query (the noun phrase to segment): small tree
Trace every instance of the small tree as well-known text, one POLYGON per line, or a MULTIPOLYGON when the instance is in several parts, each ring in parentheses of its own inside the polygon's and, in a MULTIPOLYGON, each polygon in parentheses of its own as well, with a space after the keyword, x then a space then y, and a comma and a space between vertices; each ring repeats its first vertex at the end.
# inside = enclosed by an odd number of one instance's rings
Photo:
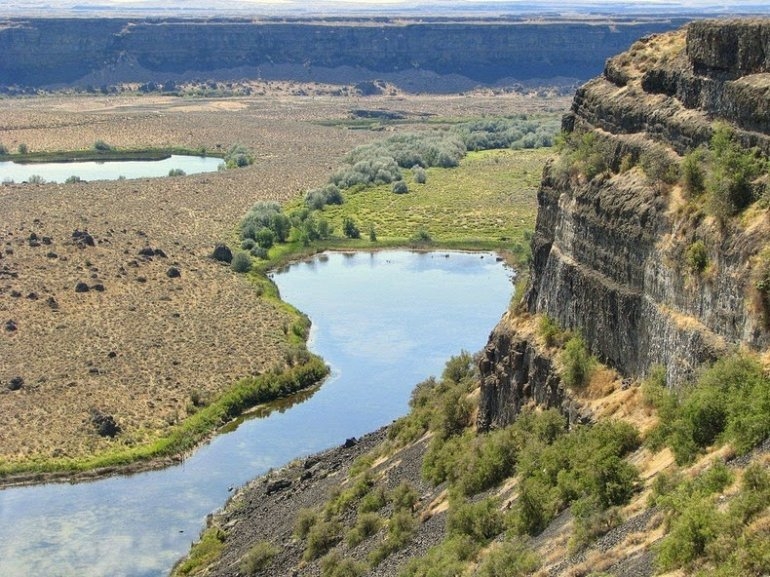
POLYGON ((586 386, 590 380, 594 367, 594 360, 588 351, 587 346, 582 336, 575 335, 566 343, 563 358, 564 368, 562 374, 562 378, 567 385, 573 388, 582 388, 586 386))
POLYGON ((231 268, 234 272, 239 273, 245 273, 250 271, 252 266, 251 258, 247 252, 239 251, 233 255, 233 258, 231 264, 231 268))
POLYGON ((345 217, 343 220, 343 233, 347 238, 356 239, 360 238, 360 232, 353 219, 349 217, 345 217))
POLYGON ((20 143, 18 146, 18 153, 21 154, 27 154, 28 152, 28 148, 27 144, 23 143, 20 143))

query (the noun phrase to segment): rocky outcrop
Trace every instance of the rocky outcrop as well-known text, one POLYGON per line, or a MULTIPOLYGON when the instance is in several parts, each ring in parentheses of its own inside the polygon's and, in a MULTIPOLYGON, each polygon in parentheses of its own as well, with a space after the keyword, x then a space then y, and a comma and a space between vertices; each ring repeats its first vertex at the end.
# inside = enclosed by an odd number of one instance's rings
POLYGON ((671 29, 683 23, 666 19, 647 19, 571 22, 543 20, 536 23, 505 18, 487 21, 441 20, 363 20, 339 21, 163 20, 85 19, 37 19, 0 21, 0 77, 4 85, 41 86, 90 83, 102 77, 113 83, 157 81, 184 78, 212 78, 239 80, 250 73, 268 79, 323 81, 345 78, 350 84, 397 73, 440 75, 465 79, 464 85, 472 87, 476 84, 492 85, 503 81, 563 78, 584 80, 598 73, 603 61, 642 35, 671 29))
MULTIPOLYGON (((697 22, 678 32, 641 39, 628 51, 609 60, 602 75, 581 86, 564 121, 565 130, 580 136, 592 132, 608 167, 592 178, 565 168, 559 159, 545 169, 538 197, 539 209, 532 247, 531 281, 524 302, 528 314, 548 315, 562 327, 581 331, 594 355, 627 376, 642 377, 655 365, 665 366, 669 385, 676 386, 691 378, 700 365, 738 347, 765 349, 770 343, 766 321, 759 309, 751 275, 758 254, 770 237, 770 227, 763 210, 754 209, 739 219, 718 220, 700 203, 686 201, 679 184, 664 184, 633 164, 655 151, 672 159, 709 142, 717 121, 728 124, 741 144, 770 154, 770 20, 697 22), (709 269, 697 273, 686 266, 686 249, 698 240, 706 246, 709 269)), ((506 318, 494 332, 481 363, 483 381, 479 422, 482 427, 510 422, 522 405, 533 401, 550 407, 564 402, 552 395, 562 389, 551 369, 544 378, 544 360, 537 360, 529 341, 517 332, 516 322, 506 318), (496 359, 519 359, 502 364, 496 359)))

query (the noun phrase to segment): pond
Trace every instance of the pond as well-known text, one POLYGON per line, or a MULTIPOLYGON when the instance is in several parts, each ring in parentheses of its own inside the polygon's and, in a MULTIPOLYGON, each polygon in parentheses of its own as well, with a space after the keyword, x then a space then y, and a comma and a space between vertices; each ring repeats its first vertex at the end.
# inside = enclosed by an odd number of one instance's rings
POLYGON ((464 349, 475 353, 485 345, 489 333, 508 306, 512 293, 511 271, 489 253, 419 253, 404 251, 386 251, 370 253, 328 253, 273 274, 283 299, 306 313, 313 321, 309 347, 331 364, 332 376, 313 394, 300 395, 296 404, 282 403, 267 415, 243 421, 201 448, 183 463, 163 470, 72 485, 58 484, 0 490, 0 576, 11 577, 38 575, 92 577, 114 575, 133 577, 164 577, 198 536, 207 515, 225 502, 232 488, 296 458, 343 443, 346 438, 375 430, 405 413, 413 386, 431 375, 440 375, 446 360, 464 349))
POLYGON ((182 170, 186 175, 216 171, 223 162, 222 158, 182 155, 173 155, 161 160, 86 161, 35 163, 18 163, 11 161, 0 162, 0 182, 28 182, 36 177, 46 182, 62 183, 74 175, 83 181, 129 179, 168 176, 170 170, 182 170))

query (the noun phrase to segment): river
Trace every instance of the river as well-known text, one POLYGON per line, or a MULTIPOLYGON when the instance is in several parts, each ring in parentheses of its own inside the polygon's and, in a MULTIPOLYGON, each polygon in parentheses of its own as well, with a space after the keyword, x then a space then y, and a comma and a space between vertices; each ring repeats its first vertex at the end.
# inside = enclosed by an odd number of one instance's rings
POLYGON ((511 271, 491 254, 386 251, 369 253, 328 253, 273 274, 283 299, 306 313, 313 321, 309 346, 332 366, 332 376, 313 394, 291 407, 284 403, 264 417, 245 420, 226 434, 219 435, 179 465, 156 471, 77 484, 53 484, 0 490, 0 574, 4 577, 122 577, 159 577, 167 575, 176 560, 185 554, 205 524, 205 516, 223 504, 234 488, 259 475, 299 457, 343 443, 346 438, 372 431, 405 413, 412 386, 431 375, 439 375, 447 358, 463 349, 474 352, 484 347, 488 334, 508 306, 512 293, 511 271))

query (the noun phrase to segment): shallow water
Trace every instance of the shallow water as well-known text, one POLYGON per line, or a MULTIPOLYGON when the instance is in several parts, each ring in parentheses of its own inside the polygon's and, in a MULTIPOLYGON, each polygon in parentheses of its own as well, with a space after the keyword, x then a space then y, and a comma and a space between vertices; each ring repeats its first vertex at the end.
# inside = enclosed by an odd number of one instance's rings
POLYGON ((105 161, 59 162, 19 164, 12 161, 0 161, 0 182, 12 181, 18 183, 29 181, 33 175, 39 176, 46 182, 62 183, 72 176, 76 176, 85 181, 104 180, 117 180, 120 176, 129 179, 167 176, 171 169, 182 169, 187 175, 216 171, 223 160, 220 158, 183 155, 173 155, 168 158, 161 160, 105 161))
POLYGON ((306 313, 312 320, 310 347, 332 366, 332 376, 313 394, 302 393, 297 404, 282 402, 267 416, 245 420, 194 453, 183 464, 163 470, 72 485, 58 484, 0 490, 0 576, 25 577, 34 575, 91 577, 114 576, 147 577, 167 575, 175 561, 186 553, 204 525, 205 516, 226 502, 230 489, 301 456, 340 444, 348 437, 359 436, 388 423, 406 412, 410 393, 416 382, 440 373, 446 360, 463 349, 475 352, 484 346, 489 332, 506 309, 512 294, 511 271, 490 254, 386 252, 325 255, 273 275, 283 299, 306 313))

